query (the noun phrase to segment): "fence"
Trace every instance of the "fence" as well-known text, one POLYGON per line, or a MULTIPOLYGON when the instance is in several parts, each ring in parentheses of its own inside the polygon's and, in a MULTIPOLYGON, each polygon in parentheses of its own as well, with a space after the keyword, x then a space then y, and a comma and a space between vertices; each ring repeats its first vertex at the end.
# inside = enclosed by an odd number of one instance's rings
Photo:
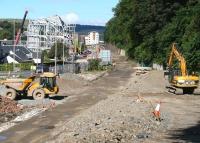
MULTIPOLYGON (((56 69, 57 71, 57 73, 79 73, 80 72, 80 68, 78 63, 76 63, 68 62, 70 63, 66 63, 63 67, 63 65, 57 65, 56 69)), ((55 72, 55 66, 51 67, 49 67, 49 71, 51 72, 55 72)))

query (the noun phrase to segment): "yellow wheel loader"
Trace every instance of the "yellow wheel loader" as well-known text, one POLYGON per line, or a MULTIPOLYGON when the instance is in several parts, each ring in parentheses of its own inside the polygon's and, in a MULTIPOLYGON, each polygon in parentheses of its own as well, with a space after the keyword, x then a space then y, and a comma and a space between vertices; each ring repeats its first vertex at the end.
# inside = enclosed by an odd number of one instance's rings
POLYGON ((180 53, 177 48, 177 44, 175 43, 173 43, 172 46, 172 48, 168 62, 168 69, 169 67, 168 75, 169 75, 168 77, 170 85, 171 86, 167 88, 174 90, 174 94, 175 93, 177 88, 181 89, 183 90, 183 94, 193 94, 194 90, 198 87, 199 81, 199 77, 195 75, 189 75, 187 71, 187 68, 185 59, 180 53), (172 66, 173 64, 174 57, 178 60, 180 68, 180 70, 173 70, 172 66))
POLYGON ((0 81, 2 82, 0 83, 6 87, 5 89, 4 96, 13 100, 17 97, 15 96, 31 96, 36 100, 42 99, 45 98, 46 95, 53 95, 58 93, 59 92, 59 88, 56 83, 56 75, 52 73, 48 72, 41 74, 39 78, 39 82, 36 78, 36 76, 32 76, 26 79, 8 79, 4 81, 0 81))

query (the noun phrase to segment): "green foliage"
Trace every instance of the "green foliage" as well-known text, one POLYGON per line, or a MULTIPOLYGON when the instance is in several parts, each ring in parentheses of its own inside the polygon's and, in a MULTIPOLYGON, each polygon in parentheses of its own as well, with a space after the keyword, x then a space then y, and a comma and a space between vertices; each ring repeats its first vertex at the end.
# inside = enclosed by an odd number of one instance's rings
POLYGON ((89 62, 89 66, 88 71, 99 71, 112 70, 112 65, 111 64, 105 65, 101 65, 101 63, 100 59, 90 59, 89 62))
POLYGON ((31 66, 33 66, 33 63, 19 63, 21 64, 17 64, 16 67, 20 67, 18 68, 22 71, 31 70, 31 66))
POLYGON ((100 62, 100 60, 98 59, 92 59, 90 60, 89 61, 89 69, 87 70, 92 71, 99 70, 100 62))
MULTIPOLYGON (((21 63, 19 64, 15 64, 15 67, 19 69, 20 71, 24 71, 32 69, 31 68, 32 65, 33 67, 33 63, 21 63)), ((0 71, 13 71, 13 64, 0 64, 0 71)))
POLYGON ((42 51, 41 59, 42 63, 49 63, 50 61, 49 54, 48 56, 48 52, 49 51, 46 50, 42 51))
POLYGON ((14 36, 13 37, 14 29, 14 24, 15 26, 15 33, 16 35, 18 28, 19 30, 20 24, 19 22, 15 22, 15 24, 13 20, 13 22, 5 20, 4 21, 0 21, 0 29, 1 27, 0 32, 0 39, 5 39, 12 40, 14 36))
POLYGON ((145 0, 141 1, 137 0, 121 0, 115 8, 113 9, 114 13, 114 17, 107 23, 105 33, 105 41, 106 41, 115 45, 119 48, 126 50, 128 56, 135 59, 140 62, 148 65, 154 62, 161 64, 166 65, 172 42, 177 42, 181 49, 179 49, 186 59, 189 68, 196 69, 200 63, 200 14, 200 2, 197 0, 177 0, 173 1, 159 0, 145 0))
POLYGON ((54 44, 51 48, 48 54, 48 58, 54 58, 55 56, 55 48, 57 48, 57 57, 60 61, 63 57, 63 47, 64 47, 64 51, 65 57, 67 57, 69 53, 68 52, 68 48, 65 44, 64 46, 63 43, 62 42, 58 42, 54 44))
POLYGON ((80 52, 82 52, 87 49, 87 45, 86 47, 85 43, 82 43, 80 47, 80 52))
POLYGON ((0 71, 13 71, 13 64, 0 64, 0 71))

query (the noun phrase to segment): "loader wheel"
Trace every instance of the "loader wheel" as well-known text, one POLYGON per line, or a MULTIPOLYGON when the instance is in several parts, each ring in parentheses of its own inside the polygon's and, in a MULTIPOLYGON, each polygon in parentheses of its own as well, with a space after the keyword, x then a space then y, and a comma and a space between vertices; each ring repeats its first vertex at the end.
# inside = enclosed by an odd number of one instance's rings
POLYGON ((45 98, 45 94, 43 90, 41 89, 36 89, 33 93, 33 99, 38 100, 40 100, 45 98))
POLYGON ((5 97, 10 99, 13 100, 16 98, 16 94, 17 95, 15 90, 10 88, 8 88, 5 93, 5 97))

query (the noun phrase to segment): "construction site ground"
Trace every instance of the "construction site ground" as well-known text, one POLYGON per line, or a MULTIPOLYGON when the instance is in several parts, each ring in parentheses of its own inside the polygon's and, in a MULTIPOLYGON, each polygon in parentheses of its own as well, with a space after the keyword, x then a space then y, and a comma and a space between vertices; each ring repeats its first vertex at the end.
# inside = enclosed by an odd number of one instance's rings
MULTIPOLYGON (((122 58, 115 59, 116 64, 115 68, 107 73, 102 73, 92 80, 88 80, 72 75, 63 75, 58 81, 61 90, 59 94, 63 96, 57 96, 50 99, 46 99, 42 101, 35 101, 31 99, 21 99, 17 102, 24 106, 31 106, 35 107, 30 110, 41 109, 38 114, 27 120, 19 120, 11 127, 5 130, 0 133, 0 142, 13 143, 17 142, 24 143, 42 143, 47 142, 52 143, 57 142, 62 143, 113 143, 117 142, 120 143, 147 142, 200 142, 200 98, 198 90, 195 91, 195 95, 176 95, 166 92, 165 87, 167 83, 163 75, 163 71, 151 71, 138 76, 133 69, 135 64, 122 58), (159 102, 161 102, 161 122, 156 120, 153 116, 152 112, 159 102)), ((0 127, 4 125, 5 127, 5 122, 0 124, 0 127)), ((13 123, 13 117, 9 122, 13 123)), ((25 110, 22 114, 26 112, 25 110)))

